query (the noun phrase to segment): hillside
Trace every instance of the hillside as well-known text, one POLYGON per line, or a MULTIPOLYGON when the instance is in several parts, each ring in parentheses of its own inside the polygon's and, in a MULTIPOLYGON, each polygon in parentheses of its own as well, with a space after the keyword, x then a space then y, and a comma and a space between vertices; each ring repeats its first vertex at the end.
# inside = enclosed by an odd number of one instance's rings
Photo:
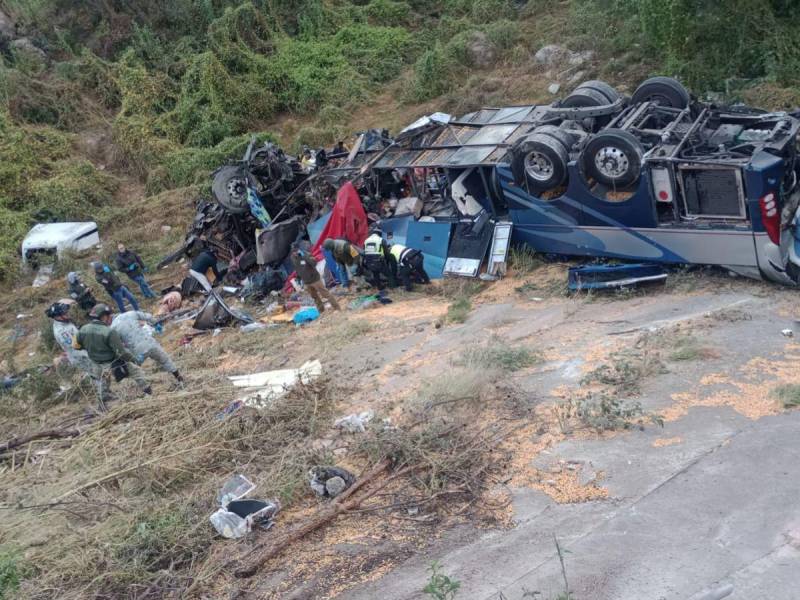
MULTIPOLYGON (((273 138, 288 149, 327 144, 371 125, 394 129, 432 108, 461 112, 483 105, 548 99, 547 86, 555 81, 566 91, 582 78, 600 77, 624 89, 652 72, 676 75, 697 92, 711 92, 730 99, 741 98, 778 109, 798 103, 799 18, 788 1, 736 0, 723 10, 701 0, 514 1, 504 0, 371 1, 327 0, 135 2, 111 1, 5 0, 0 17, 0 132, 0 228, 0 278, 16 277, 16 244, 36 219, 97 219, 106 233, 128 214, 140 215, 159 203, 148 198, 191 185, 207 186, 209 171, 229 157, 239 154, 253 131, 273 138), (584 64, 554 68, 534 62, 533 53, 550 42, 565 45, 574 51, 590 51, 584 64)), ((153 236, 132 240, 147 244, 159 241, 153 236)))
MULTIPOLYGON (((106 260, 120 240, 143 255, 154 290, 179 282, 187 265, 152 266, 179 245, 217 166, 241 154, 253 134, 295 153, 304 146, 328 146, 370 127, 398 130, 418 117, 438 110, 459 114, 484 106, 553 101, 586 79, 604 79, 626 94, 650 74, 677 76, 697 96, 782 110, 800 107, 800 14, 791 0, 176 0, 0 0, 0 375, 20 374, 20 383, 0 395, 0 600, 211 598, 419 598, 434 557, 447 556, 466 584, 458 598, 489 597, 561 599, 644 598, 655 589, 644 586, 615 597, 615 585, 632 581, 618 564, 605 570, 615 553, 590 547, 603 523, 635 518, 638 501, 663 488, 673 506, 683 493, 666 485, 697 463, 714 473, 715 452, 752 422, 750 433, 792 435, 780 422, 795 403, 800 381, 790 360, 799 348, 785 332, 795 314, 794 291, 704 270, 671 272, 666 287, 611 295, 568 296, 564 263, 549 263, 525 249, 512 252, 510 276, 498 282, 445 281, 410 292, 391 290, 392 304, 329 315, 304 328, 275 323, 250 333, 233 327, 197 335, 188 321, 170 322, 159 339, 189 381, 184 390, 147 361, 154 395, 140 398, 130 380, 114 387, 120 398, 107 414, 94 413, 95 393, 77 370, 59 366, 46 306, 65 294, 64 275, 82 270, 99 300, 109 300, 87 272, 88 256, 64 258, 44 287, 31 288, 32 274, 20 271, 19 241, 37 221, 97 220, 106 260), (319 464, 337 464, 359 475, 384 466, 365 501, 259 564, 255 578, 233 574, 272 543, 331 509, 308 489, 308 470, 319 464), (276 527, 235 541, 221 538, 208 523, 221 485, 236 472, 259 484, 253 496, 281 501, 276 527), (228 376, 296 367, 320 359, 324 373, 264 410, 243 406, 228 376), (577 594, 561 596, 561 572, 554 561, 553 538, 566 531, 576 548, 577 594), (334 426, 336 419, 370 409, 375 415, 365 432, 351 433, 334 426), (68 437, 15 442, 52 428, 68 437), (539 50, 554 43, 564 50, 552 61, 539 50), (594 568, 602 572, 605 596, 595 594, 594 568)), ((677 556, 701 527, 685 532, 667 522, 657 532, 677 556)), ((742 550, 735 547, 702 584, 716 582, 742 550)), ((752 510, 779 520, 782 496, 752 510)), ((695 499, 710 511, 735 496, 724 497, 695 499)), ((733 442, 746 473, 760 471, 733 442)), ((734 531, 746 510, 728 506, 734 531)), ((247 308, 267 322, 267 301, 247 308)), ((791 468, 788 453, 768 473, 791 468)), ((647 560, 646 550, 624 561, 647 560)))

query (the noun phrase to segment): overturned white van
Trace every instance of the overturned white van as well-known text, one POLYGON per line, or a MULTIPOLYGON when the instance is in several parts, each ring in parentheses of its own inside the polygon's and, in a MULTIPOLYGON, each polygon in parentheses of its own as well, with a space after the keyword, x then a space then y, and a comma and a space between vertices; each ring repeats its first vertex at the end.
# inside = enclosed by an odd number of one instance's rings
POLYGON ((78 252, 92 248, 100 244, 97 224, 93 222, 66 222, 62 223, 44 223, 35 225, 29 232, 24 239, 21 246, 22 260, 24 265, 36 268, 46 257, 50 260, 61 258, 65 252, 78 252))

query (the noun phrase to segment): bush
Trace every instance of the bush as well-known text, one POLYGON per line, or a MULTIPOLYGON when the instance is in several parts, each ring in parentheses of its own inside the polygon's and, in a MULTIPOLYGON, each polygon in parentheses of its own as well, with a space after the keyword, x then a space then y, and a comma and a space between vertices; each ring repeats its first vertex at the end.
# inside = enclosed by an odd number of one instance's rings
POLYGON ((526 348, 509 346, 501 341, 497 340, 485 346, 474 346, 467 349, 462 353, 462 362, 467 366, 479 370, 497 368, 506 371, 516 371, 533 365, 541 361, 541 357, 536 353, 526 348))
POLYGON ((0 548, 0 600, 10 600, 15 597, 21 581, 26 575, 28 570, 22 563, 19 553, 8 548, 0 548))
POLYGON ((462 323, 466 321, 472 308, 472 303, 468 297, 462 297, 457 299, 448 306, 446 317, 446 321, 453 323, 462 323))
POLYGON ((247 129, 247 123, 255 119, 266 119, 272 116, 276 108, 276 101, 270 90, 265 73, 266 65, 262 57, 254 58, 249 71, 233 73, 211 52, 203 52, 193 58, 181 81, 181 91, 174 110, 167 115, 165 125, 174 140, 192 146, 214 146, 225 138, 242 133, 247 129))
POLYGON ((455 76, 455 71, 459 66, 456 60, 448 53, 443 45, 439 44, 423 53, 414 64, 414 80, 407 94, 409 100, 416 101, 424 101, 441 95, 448 91, 455 76))
POLYGON ((362 87, 363 78, 329 42, 317 40, 311 41, 283 38, 279 42, 268 68, 269 87, 275 95, 280 109, 297 112, 306 112, 326 104, 341 100, 343 94, 350 100, 365 96, 362 87))
POLYGON ((772 78, 785 85, 797 84, 800 76, 800 16, 785 3, 762 0, 734 0, 724 3, 710 4, 704 0, 580 0, 575 3, 572 22, 589 43, 597 43, 596 30, 607 31, 603 38, 611 49, 628 52, 639 47, 639 53, 660 65, 659 71, 678 75, 692 86, 724 89, 732 78, 745 79, 772 78))
POLYGON ((119 153, 119 159, 129 171, 145 180, 148 172, 157 165, 162 157, 175 149, 177 145, 161 136, 157 124, 153 118, 144 116, 118 116, 112 124, 112 139, 119 153))
MULTIPOLYGON (((251 139, 251 135, 247 134, 227 138, 212 147, 184 147, 168 152, 161 160, 161 165, 163 169, 161 178, 157 181, 151 178, 148 182, 148 190, 151 194, 166 189, 196 184, 210 184, 209 176, 213 170, 229 161, 241 159, 251 139)), ((262 132, 256 135, 258 145, 274 139, 270 134, 262 132)))
POLYGON ((772 390, 772 395, 778 399, 785 409, 800 406, 800 385, 796 384, 782 384, 772 390))
POLYGON ((473 0, 470 12, 472 19, 477 23, 486 23, 501 19, 506 19, 514 17, 514 10, 510 0, 473 0))
POLYGON ((34 180, 30 186, 30 210, 38 220, 58 221, 81 220, 91 220, 94 216, 95 208, 109 201, 117 185, 116 178, 97 170, 92 164, 84 160, 66 160, 52 165, 55 172, 50 178, 34 180))
POLYGON ((397 77, 405 65, 407 58, 413 51, 412 39, 409 32, 399 27, 374 27, 366 25, 353 25, 339 30, 333 38, 333 44, 350 65, 372 82, 384 82, 397 77))
POLYGON ((412 10, 410 5, 406 2, 402 1, 388 0, 372 0, 364 9, 370 23, 376 25, 391 26, 395 26, 407 23, 410 18, 412 10))
POLYGON ((18 272, 20 263, 19 248, 21 241, 31 226, 31 221, 27 213, 11 210, 2 206, 4 199, 0 198, 0 282, 10 279, 18 272))

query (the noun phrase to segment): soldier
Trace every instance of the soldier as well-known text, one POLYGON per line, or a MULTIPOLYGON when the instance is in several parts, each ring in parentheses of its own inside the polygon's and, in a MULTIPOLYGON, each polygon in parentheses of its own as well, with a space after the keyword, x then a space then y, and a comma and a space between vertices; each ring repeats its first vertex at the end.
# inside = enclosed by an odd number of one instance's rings
POLYGON ((80 329, 72 346, 76 349, 86 351, 93 364, 93 377, 95 381, 101 409, 105 410, 105 404, 110 398, 110 380, 113 372, 117 382, 128 375, 132 376, 143 393, 148 395, 152 393, 151 387, 138 363, 137 359, 124 345, 118 333, 111 329, 112 317, 112 311, 107 305, 100 303, 91 310, 89 316, 91 321, 80 329))

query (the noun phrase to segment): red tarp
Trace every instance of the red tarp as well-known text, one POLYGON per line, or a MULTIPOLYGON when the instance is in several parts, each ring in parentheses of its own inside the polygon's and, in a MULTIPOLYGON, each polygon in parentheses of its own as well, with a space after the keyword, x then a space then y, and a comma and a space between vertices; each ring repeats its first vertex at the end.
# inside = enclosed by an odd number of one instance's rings
MULTIPOLYGON (((346 239, 350 242, 362 247, 365 240, 369 234, 368 220, 358 193, 351 182, 346 182, 338 191, 336 201, 332 209, 330 217, 310 253, 319 261, 323 259, 322 244, 326 239, 346 239)), ((293 272, 287 279, 284 289, 288 291, 292 289, 291 282, 295 276, 293 272)))
POLYGON ((332 209, 330 218, 321 233, 316 244, 312 248, 312 254, 318 260, 322 259, 321 245, 327 239, 345 239, 361 247, 369 233, 368 220, 358 193, 351 182, 347 182, 338 190, 336 202, 332 209))

